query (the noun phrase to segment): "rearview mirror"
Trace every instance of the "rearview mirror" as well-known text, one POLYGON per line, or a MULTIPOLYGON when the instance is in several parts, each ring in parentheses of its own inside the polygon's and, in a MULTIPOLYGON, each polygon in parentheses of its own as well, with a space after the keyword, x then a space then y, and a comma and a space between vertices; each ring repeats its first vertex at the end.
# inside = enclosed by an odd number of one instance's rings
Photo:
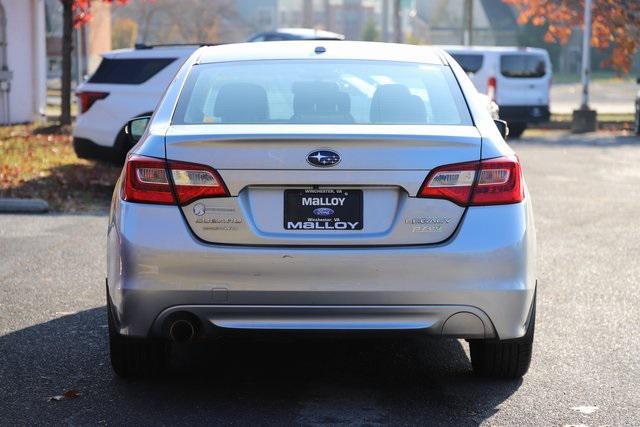
POLYGON ((151 116, 144 116, 135 118, 129 121, 125 127, 125 132, 128 136, 133 146, 139 141, 143 135, 150 120, 151 116))
POLYGON ((506 140, 509 134, 509 129, 506 121, 497 119, 494 121, 502 137, 506 140))

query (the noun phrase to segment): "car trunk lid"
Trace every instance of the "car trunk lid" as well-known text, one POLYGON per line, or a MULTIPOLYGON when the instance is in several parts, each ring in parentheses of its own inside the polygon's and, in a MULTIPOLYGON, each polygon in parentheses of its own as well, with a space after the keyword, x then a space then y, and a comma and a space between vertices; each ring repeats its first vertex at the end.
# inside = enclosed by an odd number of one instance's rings
POLYGON ((419 190, 430 170, 440 165, 479 160, 481 139, 477 129, 470 126, 270 125, 183 125, 171 127, 166 136, 167 159, 203 164, 216 169, 228 189, 230 197, 199 199, 181 208, 193 232, 205 242, 250 245, 395 245, 436 243, 447 239, 455 230, 465 210, 449 200, 416 198, 419 190), (315 167, 308 160, 308 156, 320 150, 331 151, 340 157, 340 162, 330 167, 315 167))

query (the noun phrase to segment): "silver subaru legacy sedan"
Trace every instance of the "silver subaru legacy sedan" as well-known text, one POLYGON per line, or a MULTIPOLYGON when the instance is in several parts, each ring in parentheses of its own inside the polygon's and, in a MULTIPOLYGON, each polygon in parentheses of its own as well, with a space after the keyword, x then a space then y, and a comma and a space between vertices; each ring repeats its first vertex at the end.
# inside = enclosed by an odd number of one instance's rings
POLYGON ((519 377, 527 372, 532 354, 536 299, 535 240, 531 203, 518 159, 505 141, 507 125, 493 120, 466 74, 448 54, 429 47, 345 41, 299 41, 239 44, 199 48, 179 70, 151 118, 139 118, 129 123, 128 132, 138 142, 129 154, 114 193, 109 223, 107 296, 111 358, 114 371, 121 376, 149 375, 163 371, 171 343, 204 340, 243 330, 410 331, 431 336, 467 339, 473 370, 482 376, 519 377))

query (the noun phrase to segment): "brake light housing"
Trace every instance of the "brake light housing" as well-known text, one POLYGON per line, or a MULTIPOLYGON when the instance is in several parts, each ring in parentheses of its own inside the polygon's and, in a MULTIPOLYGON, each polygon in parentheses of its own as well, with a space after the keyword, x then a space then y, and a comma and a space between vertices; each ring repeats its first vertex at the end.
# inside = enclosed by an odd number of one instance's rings
POLYGON ((204 198, 228 196, 228 191, 218 173, 209 166, 185 162, 167 160, 137 155, 130 155, 125 165, 121 197, 128 202, 171 205, 176 204, 182 206, 186 205, 198 199, 204 198))
POLYGON ((524 190, 521 166, 517 157, 500 157, 474 162, 470 162, 446 165, 433 169, 426 178, 419 193, 419 197, 445 199, 464 207, 469 206, 476 206, 497 205, 519 203, 524 199, 524 190))
POLYGON ((104 99, 109 96, 109 92, 102 92, 88 91, 86 92, 77 92, 76 95, 78 98, 80 110, 80 114, 87 112, 93 105, 96 101, 104 99))
POLYGON ((495 77, 491 77, 488 79, 487 86, 487 95, 495 102, 497 102, 497 80, 495 77))

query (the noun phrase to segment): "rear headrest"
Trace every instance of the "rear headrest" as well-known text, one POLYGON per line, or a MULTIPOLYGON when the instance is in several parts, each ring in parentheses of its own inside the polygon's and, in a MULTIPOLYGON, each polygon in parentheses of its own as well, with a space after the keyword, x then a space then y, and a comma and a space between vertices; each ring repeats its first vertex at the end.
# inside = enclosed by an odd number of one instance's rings
POLYGON ((348 94, 340 91, 338 85, 333 82, 296 82, 292 87, 294 95, 293 104, 294 114, 292 118, 293 121, 298 121, 321 122, 325 121, 342 122, 352 122, 353 119, 350 114, 351 102, 350 98, 348 94))
POLYGON ((426 124, 426 109, 424 103, 420 97, 411 94, 409 90, 406 86, 399 84, 386 84, 378 87, 372 99, 370 113, 370 119, 371 123, 405 123, 426 124))
POLYGON ((214 116, 219 117, 223 123, 261 123, 267 121, 269 114, 269 110, 267 96, 265 89, 258 85, 250 83, 228 83, 221 87, 217 95, 214 110, 214 116))

